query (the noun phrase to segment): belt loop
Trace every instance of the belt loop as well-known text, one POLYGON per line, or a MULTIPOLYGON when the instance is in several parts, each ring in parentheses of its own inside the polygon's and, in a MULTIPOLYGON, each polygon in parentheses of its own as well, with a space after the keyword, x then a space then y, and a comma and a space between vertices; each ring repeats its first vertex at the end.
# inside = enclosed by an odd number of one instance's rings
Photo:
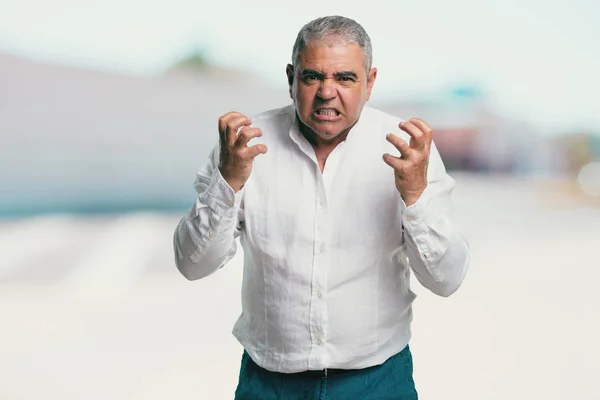
POLYGON ((324 371, 324 378, 327 378, 328 374, 327 368, 325 368, 324 371))

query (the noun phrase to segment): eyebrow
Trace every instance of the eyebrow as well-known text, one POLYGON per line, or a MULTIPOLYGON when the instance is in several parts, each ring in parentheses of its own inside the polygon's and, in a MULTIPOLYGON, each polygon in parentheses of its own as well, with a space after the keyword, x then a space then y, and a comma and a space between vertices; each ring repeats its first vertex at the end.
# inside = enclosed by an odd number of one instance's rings
POLYGON ((355 79, 359 79, 358 78, 357 74, 351 71, 341 71, 343 72, 338 72, 333 75, 337 78, 348 77, 350 77, 355 79))
MULTIPOLYGON (((355 79, 359 79, 358 78, 357 74, 351 71, 343 71, 334 73, 334 78, 350 77, 355 79)), ((319 79, 323 79, 326 75, 322 73, 311 69, 303 69, 300 74, 301 76, 310 75, 314 75, 318 77, 319 79)))

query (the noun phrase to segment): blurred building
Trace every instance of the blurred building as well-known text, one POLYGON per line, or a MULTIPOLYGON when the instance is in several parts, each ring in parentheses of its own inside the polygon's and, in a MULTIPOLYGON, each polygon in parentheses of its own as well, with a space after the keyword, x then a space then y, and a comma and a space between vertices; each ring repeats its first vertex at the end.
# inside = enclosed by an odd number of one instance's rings
POLYGON ((217 123, 218 117, 231 110, 237 110, 251 115, 266 109, 279 107, 289 102, 288 93, 274 90, 262 83, 260 79, 236 72, 211 68, 200 74, 192 72, 189 68, 175 68, 162 77, 137 77, 38 63, 0 53, 0 188, 0 214, 15 215, 52 211, 85 212, 115 212, 133 209, 169 209, 187 207, 193 202, 193 183, 195 171, 203 164, 211 148, 218 142, 217 123))
MULTIPOLYGON (((0 184, 3 189, 0 199, 0 215, 13 216, 50 212, 101 213, 146 209, 159 210, 183 209, 189 207, 195 197, 192 185, 196 171, 204 162, 211 148, 218 142, 217 118, 228 111, 237 110, 248 115, 289 104, 288 90, 276 90, 258 78, 239 71, 219 68, 207 64, 199 54, 180 61, 161 77, 138 77, 39 63, 0 53, 0 184)), ((540 136, 533 127, 501 117, 489 108, 482 93, 476 88, 465 87, 424 100, 378 102, 371 105, 403 118, 419 116, 435 127, 435 141, 449 169, 497 173, 547 173, 568 164, 562 151, 540 136)))
POLYGON ((434 128, 434 141, 448 169, 496 173, 544 174, 558 167, 555 151, 550 142, 533 127, 521 121, 515 121, 497 114, 488 106, 484 95, 478 88, 468 87, 459 87, 447 93, 441 93, 424 100, 414 100, 402 102, 390 102, 378 104, 378 107, 390 113, 404 118, 419 117, 429 122, 434 128))

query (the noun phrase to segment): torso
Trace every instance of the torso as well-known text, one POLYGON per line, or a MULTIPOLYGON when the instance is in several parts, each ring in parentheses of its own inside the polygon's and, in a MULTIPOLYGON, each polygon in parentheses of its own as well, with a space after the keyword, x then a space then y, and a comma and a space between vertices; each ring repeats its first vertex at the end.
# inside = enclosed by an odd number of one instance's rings
POLYGON ((333 147, 329 147, 324 149, 320 148, 316 148, 313 144, 313 147, 318 163, 321 173, 325 172, 324 171, 325 165, 328 157, 335 148, 335 146, 333 147))

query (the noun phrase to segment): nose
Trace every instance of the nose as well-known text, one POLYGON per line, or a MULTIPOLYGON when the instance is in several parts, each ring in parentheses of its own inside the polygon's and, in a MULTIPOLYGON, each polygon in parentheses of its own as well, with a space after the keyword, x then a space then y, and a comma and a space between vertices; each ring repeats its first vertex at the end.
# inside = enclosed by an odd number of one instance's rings
POLYGON ((324 100, 331 100, 337 96, 337 89, 334 82, 334 79, 323 79, 320 84, 317 94, 318 97, 324 100))

